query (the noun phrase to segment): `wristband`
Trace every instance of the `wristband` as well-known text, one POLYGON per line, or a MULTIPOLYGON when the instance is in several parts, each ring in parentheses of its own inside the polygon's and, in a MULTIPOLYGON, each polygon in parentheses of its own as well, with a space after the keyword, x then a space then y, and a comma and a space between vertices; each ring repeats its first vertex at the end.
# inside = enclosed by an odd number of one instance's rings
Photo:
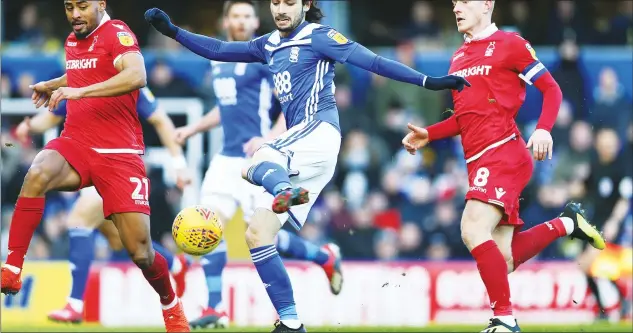
POLYGON ((177 157, 172 159, 172 166, 175 170, 179 170, 187 168, 187 162, 186 158, 182 155, 180 155, 177 157))

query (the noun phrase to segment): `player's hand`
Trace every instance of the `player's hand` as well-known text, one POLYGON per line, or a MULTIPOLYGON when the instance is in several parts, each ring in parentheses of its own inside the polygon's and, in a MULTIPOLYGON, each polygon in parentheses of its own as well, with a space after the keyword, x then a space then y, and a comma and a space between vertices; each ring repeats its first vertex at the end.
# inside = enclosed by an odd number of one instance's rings
POLYGON ((424 82, 423 86, 428 89, 437 91, 440 90, 444 90, 448 89, 452 90, 456 90, 461 93, 465 86, 471 87, 471 84, 464 78, 459 76, 453 75, 447 75, 449 76, 435 77, 427 76, 424 82))
POLYGON ((161 10, 157 8, 151 8, 145 12, 144 16, 146 21, 162 34, 169 37, 173 39, 175 38, 179 28, 172 23, 169 17, 166 13, 161 10))
POLYGON ((254 154, 266 141, 264 138, 260 137, 252 137, 247 143, 243 145, 243 150, 245 154, 249 157, 252 157, 254 154))
POLYGON ((419 127, 409 123, 407 126, 410 131, 404 138, 402 141, 402 143, 405 148, 411 155, 415 155, 416 151, 422 148, 427 145, 429 141, 428 132, 425 128, 419 127))
POLYGON ((32 100, 36 108, 43 106, 47 107, 51 96, 53 92, 52 90, 48 88, 45 81, 41 81, 33 85, 29 85, 29 88, 33 90, 32 96, 32 100))
POLYGON ((186 169, 181 169, 176 171, 176 185, 179 190, 183 191, 186 186, 191 184, 192 182, 191 175, 190 177, 190 172, 186 169))
POLYGON ((30 117, 25 117, 21 123, 17 126, 15 133, 16 137, 22 142, 26 142, 28 140, 31 126, 30 125, 30 117))
POLYGON ((530 138, 527 144, 526 148, 531 149, 532 147, 534 159, 541 161, 545 160, 547 156, 551 161, 553 152, 553 140, 551 134, 547 130, 541 129, 536 129, 530 138))
POLYGON ((195 134, 196 134, 196 132, 194 128, 189 126, 185 126, 175 129, 174 134, 174 141, 180 145, 184 145, 184 144, 188 138, 195 134))
POLYGON ((61 87, 54 91, 48 103, 48 107, 51 112, 57 108, 59 104, 62 100, 75 100, 79 99, 83 97, 84 92, 82 88, 65 87, 61 87))

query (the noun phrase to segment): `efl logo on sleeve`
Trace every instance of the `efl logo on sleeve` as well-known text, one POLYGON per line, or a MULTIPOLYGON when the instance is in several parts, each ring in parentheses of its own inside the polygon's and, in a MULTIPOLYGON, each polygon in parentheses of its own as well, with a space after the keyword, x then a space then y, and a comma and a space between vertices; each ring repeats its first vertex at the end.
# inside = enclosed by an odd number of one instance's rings
POLYGON ((130 46, 134 45, 134 40, 132 36, 127 32, 118 32, 117 35, 119 42, 124 46, 130 46))
POLYGON ((538 60, 538 58, 537 58, 535 50, 533 49, 529 43, 527 43, 525 44, 527 49, 530 53, 532 57, 536 60, 538 60))
POLYGON ((348 41, 348 39, 340 33, 333 29, 332 29, 328 32, 327 36, 335 41, 339 44, 346 44, 348 41))

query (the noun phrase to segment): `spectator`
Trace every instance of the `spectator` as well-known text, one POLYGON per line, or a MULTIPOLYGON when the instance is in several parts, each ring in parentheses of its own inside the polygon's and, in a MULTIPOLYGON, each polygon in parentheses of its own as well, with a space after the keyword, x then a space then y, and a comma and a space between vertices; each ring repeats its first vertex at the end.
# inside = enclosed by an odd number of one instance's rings
POLYGON ((547 31, 547 43, 551 45, 557 45, 567 40, 573 40, 580 44, 590 41, 589 30, 593 23, 583 19, 580 14, 580 9, 575 1, 569 0, 555 1, 555 8, 553 17, 547 31))
POLYGON ((12 87, 10 78, 6 75, 3 74, 0 78, 0 95, 4 98, 11 97, 12 93, 12 87))
POLYGON ((559 52, 561 59, 559 66, 551 73, 560 86, 563 93, 564 98, 571 103, 574 114, 574 118, 579 119, 586 119, 587 112, 585 102, 586 98, 585 89, 585 80, 579 68, 578 57, 579 59, 579 47, 573 39, 566 39, 559 45, 559 52))
POLYGON ((616 45, 633 44, 633 1, 629 0, 625 0, 623 1, 619 1, 617 15, 611 19, 608 35, 605 39, 608 43, 616 45))
POLYGON ((620 83, 616 71, 609 67, 601 69, 598 85, 594 91, 594 98, 595 104, 590 115, 590 120, 596 131, 605 127, 615 128, 620 137, 625 137, 627 133, 629 122, 630 124, 633 106, 624 94, 624 90, 620 83))
POLYGON ((379 231, 376 235, 377 240, 373 241, 377 260, 389 261, 397 259, 399 254, 398 251, 398 236, 397 232, 391 229, 384 229, 386 230, 379 231))
POLYGON ((165 61, 158 60, 150 72, 148 85, 154 94, 159 97, 195 97, 196 95, 195 90, 190 86, 188 82, 173 74, 173 70, 165 61))
POLYGON ((17 88, 12 97, 17 98, 31 98, 33 91, 29 86, 35 84, 35 77, 31 73, 27 72, 22 72, 18 78, 17 84, 17 88))
POLYGON ((566 182, 586 179, 589 175, 591 156, 591 150, 593 142, 593 135, 591 126, 587 122, 581 121, 577 121, 572 125, 570 133, 569 145, 566 149, 562 149, 554 172, 554 180, 557 182, 566 182))
POLYGON ((370 246, 377 240, 376 237, 379 231, 373 226, 373 217, 368 209, 359 209, 353 212, 352 227, 346 230, 340 230, 333 233, 333 237, 340 247, 343 257, 350 259, 373 259, 376 257, 373 246, 370 246))
POLYGON ((418 260, 423 259, 424 253, 424 234, 419 225, 414 222, 405 222, 402 226, 399 233, 399 250, 401 259, 407 259, 418 260))
POLYGON ((555 152, 562 149, 566 149, 569 144, 569 137, 570 129, 574 119, 573 110, 571 104, 567 100, 563 100, 559 109, 555 124, 551 132, 554 142, 555 152))
POLYGON ((20 15, 20 33, 17 41, 37 48, 43 44, 44 34, 42 30, 41 26, 39 26, 38 7, 34 3, 24 6, 20 15))
POLYGON ((539 29, 539 25, 534 24, 534 23, 530 16, 530 7, 527 1, 522 0, 518 1, 514 1, 510 3, 510 13, 514 27, 521 35, 524 38, 529 41, 533 44, 539 44, 537 38, 539 34, 535 30, 539 29))
POLYGON ((434 14, 434 10, 430 1, 423 1, 419 0, 414 2, 411 10, 412 20, 404 30, 403 35, 405 38, 410 39, 414 42, 417 50, 422 51, 427 51, 433 49, 440 49, 443 45, 443 44, 440 38, 440 28, 436 20, 436 16, 434 14))
MULTIPOLYGON (((414 85, 384 78, 380 76, 374 75, 374 78, 369 96, 374 99, 369 104, 373 109, 377 122, 382 123, 385 119, 385 114, 389 109, 389 105, 397 101, 401 104, 404 109, 416 116, 416 118, 422 118, 424 124, 431 124, 439 121, 442 109, 442 94, 418 87, 414 85)), ((414 44, 409 41, 405 41, 396 46, 395 59, 410 67, 416 68, 415 59, 415 51, 414 44)))

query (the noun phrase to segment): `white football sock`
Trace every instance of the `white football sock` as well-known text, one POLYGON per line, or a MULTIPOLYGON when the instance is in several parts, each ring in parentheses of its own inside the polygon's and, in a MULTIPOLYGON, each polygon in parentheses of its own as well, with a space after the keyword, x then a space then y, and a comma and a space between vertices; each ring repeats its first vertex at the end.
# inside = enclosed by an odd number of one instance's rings
POLYGON ((180 273, 183 268, 183 266, 181 260, 178 258, 174 258, 174 259, 170 268, 170 270, 172 274, 176 274, 180 273))
POLYGON ((560 219, 562 222, 565 228, 567 236, 568 235, 570 235, 574 230, 574 223, 572 219, 568 217, 560 217, 560 219))
POLYGON ((179 300, 178 297, 175 297, 173 301, 170 304, 166 305, 162 305, 162 309, 164 310, 168 310, 176 306, 177 305, 179 300))
POLYGON ((293 319, 289 320, 281 320, 282 323, 286 326, 291 329, 299 329, 301 326, 302 325, 300 320, 296 319, 293 319))
POLYGON ((78 299, 72 298, 69 297, 67 300, 68 303, 73 310, 79 313, 83 313, 84 303, 83 301, 78 299))
POLYGON ((20 268, 10 265, 6 264, 2 267, 8 268, 7 269, 16 274, 20 274, 21 270, 20 268))
POLYGON ((494 318, 498 319, 507 325, 511 327, 517 326, 516 325, 516 321, 513 315, 508 315, 504 316, 495 316, 494 318))

